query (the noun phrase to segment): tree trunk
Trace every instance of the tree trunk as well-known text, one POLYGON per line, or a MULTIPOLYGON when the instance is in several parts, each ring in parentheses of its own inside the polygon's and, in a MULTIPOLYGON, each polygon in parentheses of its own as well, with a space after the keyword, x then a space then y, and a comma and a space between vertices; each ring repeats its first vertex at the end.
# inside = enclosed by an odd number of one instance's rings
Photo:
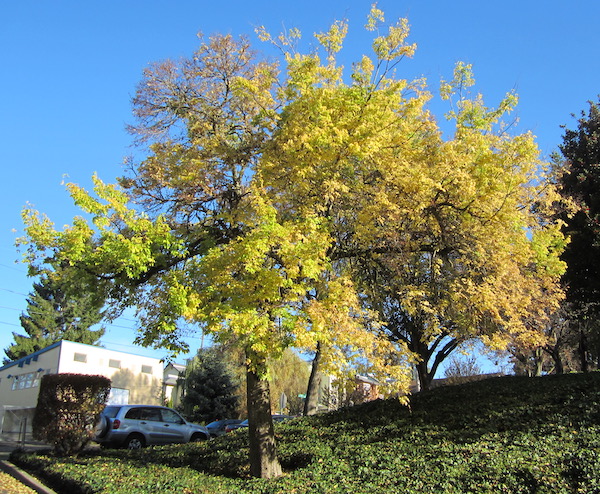
POLYGON ((266 378, 247 368, 247 390, 250 455, 250 471, 252 476, 263 478, 273 478, 282 475, 282 470, 277 455, 276 445, 271 409, 269 383, 266 378))
POLYGON ((558 345, 554 346, 556 347, 553 347, 551 352, 550 353, 554 363, 554 370, 555 374, 564 374, 564 365, 563 363, 561 354, 558 345))
POLYGON ((533 373, 534 377, 540 377, 543 372, 543 357, 542 348, 540 347, 535 349, 532 355, 533 357, 533 362, 534 368, 533 373))
POLYGON ((424 361, 419 361, 416 365, 420 388, 421 391, 430 390, 433 378, 432 374, 427 370, 427 363, 424 361))
POLYGON ((321 375, 319 371, 319 366, 321 358, 321 345, 319 341, 317 345, 316 353, 312 363, 311 373, 309 378, 304 406, 304 416, 317 414, 318 405, 319 391, 321 380, 321 375))
POLYGON ((588 358, 587 339, 585 334, 583 330, 581 330, 580 335, 578 348, 579 358, 580 356, 581 371, 585 373, 589 371, 588 358))

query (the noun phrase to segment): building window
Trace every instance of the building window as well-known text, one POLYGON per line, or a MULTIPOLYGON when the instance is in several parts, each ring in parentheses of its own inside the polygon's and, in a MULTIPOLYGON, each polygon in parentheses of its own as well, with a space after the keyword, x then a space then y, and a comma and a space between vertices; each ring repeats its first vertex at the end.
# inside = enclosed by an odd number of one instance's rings
POLYGON ((129 389, 116 388, 112 387, 110 391, 109 397, 106 404, 113 405, 125 405, 129 403, 129 389))
POLYGON ((25 378, 25 383, 24 387, 27 388, 31 388, 33 385, 34 378, 34 374, 33 373, 29 373, 24 376, 25 378))
POLYGON ((25 389, 35 387, 39 385, 39 378, 38 373, 29 373, 25 374, 18 375, 13 377, 13 380, 11 388, 12 390, 25 389))
POLYGON ((153 369, 152 366, 148 365, 142 365, 141 371, 142 373, 151 374, 153 373, 153 369))
POLYGON ((121 361, 119 360, 110 359, 109 362, 109 367, 114 368, 120 369, 121 367, 121 361))
POLYGON ((85 363, 87 362, 87 355, 85 354, 79 353, 75 353, 74 356, 74 361, 85 363))

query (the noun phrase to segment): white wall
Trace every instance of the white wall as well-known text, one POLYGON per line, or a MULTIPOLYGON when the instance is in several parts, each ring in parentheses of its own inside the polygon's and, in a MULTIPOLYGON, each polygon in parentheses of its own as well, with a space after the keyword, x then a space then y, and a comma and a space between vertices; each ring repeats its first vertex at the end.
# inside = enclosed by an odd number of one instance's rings
POLYGON ((162 391, 163 365, 158 359, 119 352, 73 342, 63 341, 60 359, 59 373, 96 374, 106 376, 112 380, 112 389, 129 390, 128 403, 153 404, 162 404, 162 391))
POLYGON ((128 403, 161 404, 163 366, 160 360, 62 340, 60 344, 50 346, 47 350, 36 352, 32 357, 21 359, 13 365, 7 365, 0 369, 0 406, 36 407, 39 390, 39 381, 44 374, 65 373, 73 373, 106 376, 112 380, 112 388, 128 390, 128 403))
POLYGON ((28 407, 35 407, 37 404, 37 398, 39 391, 39 381, 44 374, 58 373, 58 363, 60 351, 60 345, 57 345, 44 352, 37 352, 31 358, 20 359, 16 365, 6 366, 0 370, 0 405, 6 405, 28 407))

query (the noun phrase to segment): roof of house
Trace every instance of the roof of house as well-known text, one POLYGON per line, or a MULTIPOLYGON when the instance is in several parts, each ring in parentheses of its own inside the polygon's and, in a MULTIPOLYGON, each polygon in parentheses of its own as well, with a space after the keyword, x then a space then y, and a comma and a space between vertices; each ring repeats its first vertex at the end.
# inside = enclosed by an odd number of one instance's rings
POLYGON ((356 375, 356 379, 357 381, 373 385, 380 385, 381 383, 377 380, 371 377, 364 375, 356 375))
POLYGON ((43 349, 37 351, 29 355, 8 363, 1 367, 0 366, 0 371, 10 368, 14 366, 22 367, 27 364, 28 364, 32 361, 37 361, 39 356, 40 355, 57 347, 62 344, 62 340, 61 340, 43 349))
POLYGON ((172 368, 180 373, 184 372, 186 369, 186 365, 174 363, 170 362, 166 367, 167 370, 169 367, 173 367, 172 368))

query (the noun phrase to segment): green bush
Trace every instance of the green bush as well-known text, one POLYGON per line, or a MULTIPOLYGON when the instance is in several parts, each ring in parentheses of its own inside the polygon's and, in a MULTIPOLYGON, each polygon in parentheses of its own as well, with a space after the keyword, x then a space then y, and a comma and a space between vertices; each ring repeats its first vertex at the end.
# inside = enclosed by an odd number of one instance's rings
POLYGON ((90 442, 94 435, 95 426, 107 400, 111 385, 110 379, 103 376, 72 374, 52 374, 43 376, 40 385, 40 391, 33 421, 33 432, 34 438, 47 442, 53 446, 55 455, 66 455, 77 454, 90 442))

